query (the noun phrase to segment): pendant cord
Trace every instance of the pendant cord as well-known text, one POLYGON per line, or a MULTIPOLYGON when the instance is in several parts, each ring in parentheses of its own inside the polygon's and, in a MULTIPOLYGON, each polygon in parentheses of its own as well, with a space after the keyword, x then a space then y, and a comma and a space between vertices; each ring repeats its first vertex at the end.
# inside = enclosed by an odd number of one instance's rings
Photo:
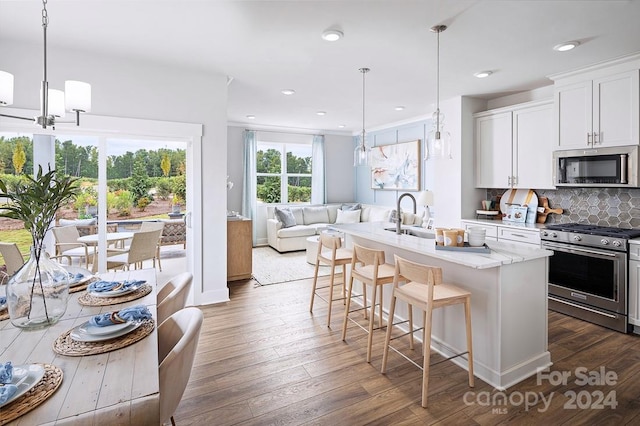
POLYGON ((46 8, 47 0, 43 0, 42 20, 43 34, 44 50, 43 57, 44 61, 43 66, 43 75, 42 88, 41 105, 42 127, 46 129, 46 125, 48 113, 48 91, 47 68, 47 29, 49 20, 48 19, 48 13, 46 8))

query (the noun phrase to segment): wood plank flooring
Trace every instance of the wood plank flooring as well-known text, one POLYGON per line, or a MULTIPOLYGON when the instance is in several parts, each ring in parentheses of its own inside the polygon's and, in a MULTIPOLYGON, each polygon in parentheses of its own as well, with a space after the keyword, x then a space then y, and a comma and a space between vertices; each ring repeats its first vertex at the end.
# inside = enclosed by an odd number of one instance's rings
MULTIPOLYGON (((476 388, 468 388, 466 371, 447 360, 431 368, 428 409, 421 408, 421 371, 398 355, 390 352, 387 374, 380 374, 384 330, 374 330, 373 363, 366 364, 366 333, 350 321, 346 343, 340 339, 344 307, 341 302, 334 302, 331 328, 326 327, 327 304, 317 298, 313 314, 309 312, 311 279, 261 287, 249 280, 229 284, 231 302, 203 307, 205 317, 194 367, 182 401, 174 416, 178 425, 409 425, 432 424, 497 425, 501 424, 552 425, 572 424, 599 425, 640 424, 640 336, 623 334, 549 311, 549 346, 553 361, 552 372, 571 372, 566 384, 530 378, 504 392, 499 392, 476 377, 476 388), (581 385, 575 373, 577 367, 584 367, 587 373, 598 371, 602 367, 618 376, 613 385, 581 385)), ((395 345, 409 351, 406 339, 399 339, 395 345)), ((419 363, 421 346, 417 345, 412 358, 419 363)), ((350 316, 365 325, 361 312, 350 316)), ((438 354, 432 353, 432 363, 442 359, 438 354)))

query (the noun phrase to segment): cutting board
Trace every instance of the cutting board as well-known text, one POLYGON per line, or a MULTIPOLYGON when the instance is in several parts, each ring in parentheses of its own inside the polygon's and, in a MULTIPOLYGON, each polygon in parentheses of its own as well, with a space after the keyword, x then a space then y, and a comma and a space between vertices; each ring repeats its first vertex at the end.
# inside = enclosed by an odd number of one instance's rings
POLYGON ((559 208, 551 209, 549 206, 547 197, 539 197, 539 206, 537 217, 537 223, 546 223, 547 217, 550 213, 561 214, 563 213, 563 209, 559 208))
POLYGON ((503 215, 507 213, 509 205, 511 204, 523 206, 527 206, 530 213, 536 212, 538 205, 538 198, 534 191, 530 189, 509 189, 500 197, 500 210, 503 215))

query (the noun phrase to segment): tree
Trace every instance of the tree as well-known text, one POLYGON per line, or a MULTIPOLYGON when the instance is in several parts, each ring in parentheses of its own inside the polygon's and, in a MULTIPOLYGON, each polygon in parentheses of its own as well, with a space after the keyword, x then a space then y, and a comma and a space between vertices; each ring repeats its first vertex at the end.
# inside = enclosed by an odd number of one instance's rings
POLYGON ((133 174, 131 178, 130 187, 130 191, 133 197, 134 203, 137 203, 138 200, 143 197, 147 197, 150 186, 149 178, 146 169, 145 164, 143 160, 139 160, 134 163, 133 170, 133 174))
POLYGON ((168 177, 171 170, 171 162, 168 154, 164 153, 162 156, 161 164, 161 168, 164 176, 168 177))
POLYGON ((22 173, 25 164, 27 159, 22 142, 18 141, 14 147, 12 160, 15 172, 18 175, 22 173))

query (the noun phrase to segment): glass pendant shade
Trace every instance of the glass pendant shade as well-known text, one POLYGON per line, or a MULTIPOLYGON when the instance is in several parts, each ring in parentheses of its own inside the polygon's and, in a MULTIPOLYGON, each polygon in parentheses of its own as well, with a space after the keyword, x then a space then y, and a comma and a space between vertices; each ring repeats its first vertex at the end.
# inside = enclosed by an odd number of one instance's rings
POLYGON ((452 159, 451 150, 451 137, 449 133, 443 129, 444 114, 441 114, 439 110, 433 113, 433 126, 427 138, 427 154, 425 158, 426 160, 437 159, 452 159))
POLYGON ((356 147, 354 151, 354 167, 362 166, 366 166, 370 164, 371 149, 366 143, 366 139, 362 138, 360 143, 356 147))
POLYGON ((4 71, 0 71, 0 105, 7 106, 13 104, 13 96, 14 80, 14 76, 10 73, 4 71))
POLYGON ((67 111, 71 111, 90 112, 91 108, 91 85, 87 83, 79 81, 67 80, 69 81, 65 81, 65 107, 67 111))

